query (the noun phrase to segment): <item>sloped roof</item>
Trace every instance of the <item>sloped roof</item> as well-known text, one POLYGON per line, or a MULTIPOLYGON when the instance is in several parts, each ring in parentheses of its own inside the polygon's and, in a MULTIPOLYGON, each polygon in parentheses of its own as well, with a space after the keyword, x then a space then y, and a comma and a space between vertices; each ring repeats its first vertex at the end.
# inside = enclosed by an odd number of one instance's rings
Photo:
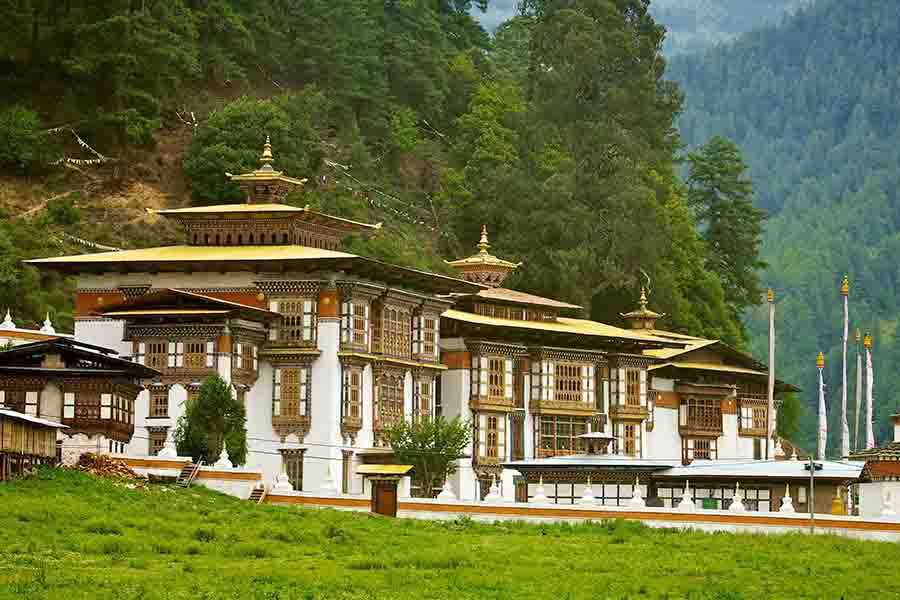
POLYGON ((473 296, 483 299, 532 306, 537 306, 565 310, 581 310, 581 306, 572 304, 523 292, 499 287, 483 289, 473 296))
POLYGON ((68 428, 67 426, 57 422, 32 416, 15 411, 7 409, 0 408, 0 416, 13 419, 24 421, 38 425, 57 429, 68 428))
POLYGON ((116 351, 66 338, 57 338, 49 340, 20 345, 8 350, 0 352, 0 370, 9 371, 47 372, 58 373, 71 372, 81 374, 117 374, 136 379, 152 378, 160 374, 156 370, 116 356, 116 351), (42 366, 43 356, 57 354, 62 356, 68 366, 64 370, 42 366))
POLYGON ((159 215, 184 220, 209 219, 217 216, 236 217, 255 215, 260 216, 272 216, 295 217, 300 221, 324 225, 332 229, 353 233, 364 233, 377 231, 382 228, 382 223, 372 224, 360 222, 315 211, 308 206, 300 207, 275 203, 242 203, 232 204, 189 207, 177 209, 156 210, 151 212, 159 215))
POLYGON ((216 315, 239 313, 249 318, 270 321, 279 318, 279 314, 261 308, 225 300, 205 295, 172 288, 148 292, 143 295, 128 299, 120 303, 106 307, 99 312, 105 316, 120 318, 169 315, 173 316, 216 315))

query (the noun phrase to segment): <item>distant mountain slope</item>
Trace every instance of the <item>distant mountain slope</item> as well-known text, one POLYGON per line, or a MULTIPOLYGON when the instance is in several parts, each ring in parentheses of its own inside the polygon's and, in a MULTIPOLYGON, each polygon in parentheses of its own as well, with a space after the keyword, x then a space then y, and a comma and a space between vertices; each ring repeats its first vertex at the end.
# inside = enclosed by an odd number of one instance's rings
MULTIPOLYGON (((702 50, 717 43, 728 41, 740 34, 764 25, 777 23, 789 12, 811 0, 651 0, 650 11, 656 21, 665 25, 668 31, 664 49, 666 56, 672 56, 686 52, 702 50)), ((472 13, 486 28, 492 31, 501 23, 517 13, 518 0, 491 0, 487 12, 475 8, 472 13)))
MULTIPOLYGON (((900 343, 897 339, 900 280, 897 257, 900 252, 900 98, 900 2, 893 0, 820 0, 781 25, 746 34, 736 42, 701 55, 678 57, 671 62, 669 76, 680 82, 687 96, 681 123, 682 138, 689 146, 699 145, 715 134, 737 141, 750 163, 759 205, 771 212, 763 258, 771 264, 765 278, 779 292, 781 376, 803 386, 809 406, 814 406, 817 386, 814 364, 816 351, 827 351, 828 396, 833 446, 838 438, 840 395, 840 279, 846 272, 852 279, 851 326, 872 330, 876 338, 876 427, 882 441, 888 436, 887 416, 899 407, 900 376, 894 367, 900 357, 900 343)), ((762 309, 749 317, 756 352, 764 356, 766 326, 762 309)), ((809 414, 806 429, 810 443, 814 424, 809 414)))

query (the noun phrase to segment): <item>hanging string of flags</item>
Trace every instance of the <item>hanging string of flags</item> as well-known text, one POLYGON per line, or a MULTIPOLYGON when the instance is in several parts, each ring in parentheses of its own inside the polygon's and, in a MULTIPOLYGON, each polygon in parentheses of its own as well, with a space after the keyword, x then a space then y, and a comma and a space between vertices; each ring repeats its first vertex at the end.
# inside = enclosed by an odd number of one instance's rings
POLYGON ((96 150, 84 141, 71 126, 65 125, 59 127, 48 129, 45 133, 52 134, 59 134, 65 132, 71 133, 78 145, 83 149, 92 154, 96 158, 88 159, 81 159, 66 157, 62 157, 50 164, 94 165, 116 160, 106 156, 96 150))

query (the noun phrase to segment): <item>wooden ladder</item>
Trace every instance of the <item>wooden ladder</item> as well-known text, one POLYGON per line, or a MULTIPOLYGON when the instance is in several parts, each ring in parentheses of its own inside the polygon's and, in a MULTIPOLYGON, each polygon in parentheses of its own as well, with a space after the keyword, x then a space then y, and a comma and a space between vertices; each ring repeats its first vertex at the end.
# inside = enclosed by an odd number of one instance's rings
POLYGON ((202 465, 204 464, 202 460, 195 464, 191 463, 186 464, 181 471, 176 481, 176 484, 185 488, 189 488, 199 472, 202 465))
POLYGON ((263 503, 267 494, 267 490, 264 485, 253 489, 249 498, 250 501, 258 505, 263 503))

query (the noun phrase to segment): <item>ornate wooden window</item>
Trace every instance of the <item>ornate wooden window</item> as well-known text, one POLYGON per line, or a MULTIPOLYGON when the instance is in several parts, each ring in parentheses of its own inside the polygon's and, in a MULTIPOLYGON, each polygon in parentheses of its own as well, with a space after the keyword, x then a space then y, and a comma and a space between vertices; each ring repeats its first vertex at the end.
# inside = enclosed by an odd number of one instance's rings
POLYGON ((362 393, 363 371, 362 367, 346 365, 343 369, 343 426, 357 429, 362 427, 362 393))
POLYGON ((239 342, 235 344, 234 352, 232 356, 233 369, 255 373, 258 371, 258 348, 255 344, 239 342))
POLYGON ((535 401, 553 401, 555 398, 555 365, 552 361, 546 360, 540 361, 532 361, 531 382, 531 399, 535 401))
POLYGON ((273 418, 286 420, 297 419, 308 419, 310 412, 310 366, 298 366, 296 367, 278 367, 274 371, 273 418))
POLYGON ((577 437, 588 432, 588 418, 542 415, 539 420, 540 434, 538 449, 538 457, 547 457, 563 455, 568 455, 585 452, 586 448, 585 441, 577 437))
POLYGON ((430 377, 421 377, 417 379, 414 397, 414 415, 422 417, 432 417, 434 393, 434 378, 430 377))
POLYGON ((139 344, 139 352, 138 356, 144 356, 143 361, 139 360, 137 361, 159 371, 165 371, 168 365, 168 358, 169 354, 167 341, 162 340, 155 340, 139 344))
POLYGON ((413 354, 418 358, 422 360, 435 361, 439 360, 439 349, 438 342, 439 334, 438 330, 439 326, 439 317, 433 314, 423 315, 419 314, 413 318, 413 354))
POLYGON ((364 301, 342 302, 341 327, 341 343, 348 347, 365 352, 369 351, 370 308, 368 303, 364 301))
POLYGON ((690 396, 680 405, 680 425, 682 429, 698 430, 713 433, 722 431, 721 401, 718 397, 708 396, 690 396))
POLYGON ((581 389, 582 381, 580 365, 571 363, 558 363, 556 366, 556 400, 567 402, 581 402, 581 389))
POLYGON ((0 391, 0 407, 5 407, 6 409, 22 413, 26 413, 26 397, 28 392, 24 390, 9 390, 5 391, 0 391))
POLYGON ((305 449, 290 450, 282 450, 282 458, 285 470, 292 487, 296 491, 303 491, 303 470, 305 449))
POLYGON ((166 387, 152 387, 150 390, 150 403, 149 418, 167 418, 169 415, 169 389, 166 387))
POLYGON ((514 361, 510 358, 491 356, 481 356, 473 359, 471 386, 472 397, 474 401, 482 400, 511 406, 513 402, 514 361))
POLYGON ((768 424, 767 420, 768 410, 767 405, 759 401, 739 399, 739 426, 741 434, 746 435, 766 435, 768 428, 768 424))
POLYGON ((506 416, 501 414, 482 413, 477 416, 478 457, 484 462, 485 458, 488 462, 499 462, 506 459, 506 416))
POLYGON ((717 442, 716 438, 684 438, 682 441, 682 460, 684 464, 688 464, 694 460, 716 460, 718 456, 717 453, 717 442))
POLYGON ((625 404, 629 406, 641 406, 640 381, 640 370, 634 369, 625 369, 625 384, 626 388, 625 400, 625 404))
POLYGON ((184 344, 184 365, 186 369, 195 370, 199 370, 213 365, 207 365, 207 349, 206 342, 198 341, 189 341, 184 344))
POLYGON ((314 345, 317 337, 317 300, 309 297, 299 297, 270 302, 270 310, 279 313, 282 317, 280 324, 270 328, 270 341, 285 345, 292 346, 314 345))
MULTIPOLYGON (((377 378, 373 405, 374 419, 374 429, 378 432, 383 432, 402 420, 404 416, 404 386, 405 374, 401 372, 388 372, 380 374, 377 378)), ((376 436, 379 445, 387 445, 382 436, 376 436)))
POLYGON ((164 448, 167 434, 165 429, 148 431, 149 445, 149 456, 156 456, 164 448))
POLYGON ((610 386, 610 370, 608 366, 602 366, 599 370, 600 385, 597 386, 596 401, 596 409, 601 412, 608 413, 608 397, 610 386))
POLYGON ((411 313, 409 309, 387 304, 378 306, 373 323, 372 344, 372 352, 400 358, 410 358, 412 349, 411 340, 411 313))
POLYGON ((639 423, 625 423, 613 423, 613 429, 615 438, 614 451, 617 454, 635 457, 641 457, 642 445, 641 427, 639 423))
MULTIPOLYGON (((592 482, 592 488, 596 504, 604 506, 628 506, 634 494, 633 478, 631 483, 602 483, 596 480, 592 482)), ((564 481, 551 482, 543 481, 544 492, 549 502, 570 505, 575 504, 582 498, 586 484, 586 478, 580 482, 564 481)), ((527 496, 530 500, 537 493, 538 481, 527 483, 527 496)), ((646 486, 640 485, 642 492, 646 498, 646 486)))

